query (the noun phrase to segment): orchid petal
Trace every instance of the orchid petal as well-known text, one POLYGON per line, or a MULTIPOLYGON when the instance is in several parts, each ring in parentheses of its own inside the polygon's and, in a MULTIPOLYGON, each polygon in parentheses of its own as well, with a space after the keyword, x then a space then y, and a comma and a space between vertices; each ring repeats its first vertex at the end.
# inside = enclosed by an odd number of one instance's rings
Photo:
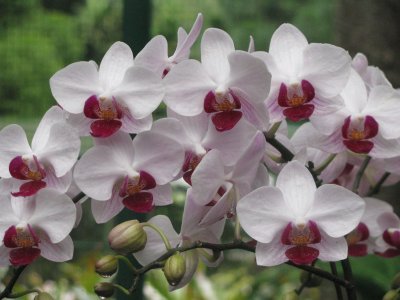
POLYGON ((368 197, 364 198, 366 205, 364 213, 361 220, 368 228, 370 236, 376 237, 383 233, 383 231, 380 227, 376 219, 381 215, 386 212, 393 212, 393 207, 389 204, 385 202, 374 198, 368 197))
POLYGON ((0 211, 0 243, 2 243, 2 238, 3 238, 2 234, 11 226, 13 225, 17 225, 20 221, 17 215, 14 213, 13 208, 11 204, 11 200, 6 196, 0 195, 0 201, 2 205, 2 209, 0 211))
POLYGON ((332 237, 328 235, 323 231, 321 229, 320 233, 321 235, 321 239, 320 243, 314 244, 311 246, 319 250, 318 258, 323 261, 337 261, 346 259, 348 255, 348 245, 344 237, 332 237))
POLYGON ((40 249, 41 251, 41 256, 51 261, 58 262, 62 262, 70 260, 73 258, 74 248, 73 242, 70 236, 67 236, 65 239, 58 243, 53 243, 48 239, 41 237, 40 249))
POLYGON ((270 243, 266 244, 258 242, 256 246, 256 261, 257 265, 266 266, 274 266, 279 265, 288 261, 288 259, 284 252, 290 247, 281 243, 280 235, 277 235, 270 243))
POLYGON ((199 260, 198 254, 198 250, 194 250, 190 251, 184 252, 180 255, 184 256, 186 268, 185 273, 183 277, 179 283, 175 286, 170 286, 169 290, 172 291, 181 288, 190 282, 194 275, 197 269, 199 260))
POLYGON ((100 224, 108 222, 110 220, 123 210, 124 206, 121 197, 119 196, 117 191, 113 191, 111 198, 106 201, 97 201, 92 199, 91 204, 91 208, 93 216, 96 222, 96 223, 100 224))
POLYGON ((167 64, 168 60, 168 44, 166 39, 163 35, 159 35, 152 38, 146 45, 137 55, 134 62, 135 66, 143 67, 154 72, 161 78, 163 72, 167 64))
POLYGON ((153 189, 149 190, 153 196, 153 199, 154 205, 159 206, 169 205, 173 203, 172 196, 172 192, 171 185, 169 184, 164 184, 166 185, 161 185, 157 186, 153 189))

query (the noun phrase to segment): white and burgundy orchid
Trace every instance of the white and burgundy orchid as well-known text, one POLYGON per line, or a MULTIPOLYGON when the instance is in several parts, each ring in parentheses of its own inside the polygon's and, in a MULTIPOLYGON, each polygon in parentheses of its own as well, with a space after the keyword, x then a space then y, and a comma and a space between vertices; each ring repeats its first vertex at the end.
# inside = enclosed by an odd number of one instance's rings
POLYGON ((99 67, 93 61, 87 62, 82 61, 71 64, 54 74, 50 80, 50 86, 53 95, 62 108, 71 114, 71 123, 79 127, 80 132, 103 138, 110 136, 119 130, 130 133, 137 133, 150 128, 152 121, 151 113, 158 107, 164 96, 164 89, 160 78, 152 72, 142 67, 135 66, 132 52, 127 44, 120 42, 116 42, 110 48, 105 55, 99 67))
POLYGON ((279 265, 289 260, 297 264, 309 264, 318 258, 325 261, 335 261, 345 259, 347 255, 347 245, 344 235, 350 232, 358 225, 364 210, 364 201, 357 195, 341 187, 327 184, 317 188, 309 171, 300 162, 294 161, 287 164, 277 177, 276 187, 260 187, 246 196, 238 203, 237 211, 240 222, 244 230, 257 241, 256 252, 257 264, 267 266, 279 265))
POLYGON ((381 256, 386 257, 394 257, 400 255, 400 219, 395 213, 391 212, 385 212, 378 217, 377 221, 380 228, 383 232, 381 236, 377 239, 376 244, 375 253, 381 256))
POLYGON ((20 196, 25 197, 33 195, 42 188, 48 187, 59 190, 61 192, 66 192, 70 185, 72 180, 72 175, 71 170, 77 160, 80 149, 80 140, 76 131, 65 122, 63 111, 58 107, 54 106, 45 114, 38 127, 32 139, 32 146, 29 145, 25 132, 20 126, 15 124, 7 126, 0 131, 0 175, 3 181, 9 181, 2 186, 7 185, 14 196, 20 196))

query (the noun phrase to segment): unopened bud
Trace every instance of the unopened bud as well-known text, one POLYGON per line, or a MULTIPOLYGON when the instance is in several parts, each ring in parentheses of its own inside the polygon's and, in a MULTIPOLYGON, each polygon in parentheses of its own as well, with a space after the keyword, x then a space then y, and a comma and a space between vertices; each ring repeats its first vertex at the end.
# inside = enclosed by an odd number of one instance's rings
POLYGON ((320 286, 322 282, 322 278, 319 277, 315 275, 305 271, 302 271, 300 276, 300 280, 303 285, 310 288, 312 287, 316 287, 320 286))
POLYGON ((114 295, 114 287, 112 283, 104 282, 99 282, 101 283, 97 283, 94 288, 94 292, 102 299, 108 298, 114 295))
POLYGON ((108 238, 111 249, 117 252, 125 254, 128 253, 134 253, 144 249, 147 241, 147 235, 143 228, 143 225, 139 221, 135 220, 131 220, 122 223, 113 228, 109 234, 108 238))
POLYGON ((175 253, 175 254, 167 259, 164 266, 163 271, 166 278, 168 282, 171 286, 175 286, 179 284, 183 277, 186 271, 186 263, 184 257, 179 253, 175 253))
POLYGON ((39 292, 34 298, 34 300, 54 300, 54 298, 49 294, 45 292, 39 292))
POLYGON ((391 284, 391 288, 394 289, 399 289, 400 287, 400 273, 398 273, 394 278, 391 284))
POLYGON ((96 262, 95 267, 96 273, 103 277, 109 277, 116 273, 116 272, 118 268, 118 260, 115 256, 111 255, 108 255, 101 258, 101 259, 96 262))
POLYGON ((390 290, 384 295, 383 300, 400 300, 400 291, 398 290, 390 290))
POLYGON ((295 291, 292 291, 287 293, 283 296, 283 300, 296 300, 300 299, 298 295, 295 291))

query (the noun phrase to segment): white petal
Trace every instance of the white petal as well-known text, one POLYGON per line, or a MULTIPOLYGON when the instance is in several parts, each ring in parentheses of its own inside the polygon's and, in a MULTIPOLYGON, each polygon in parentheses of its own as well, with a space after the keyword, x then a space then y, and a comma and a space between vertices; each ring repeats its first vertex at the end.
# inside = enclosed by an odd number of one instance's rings
POLYGON ((164 185, 157 186, 153 189, 152 189, 148 191, 152 193, 154 205, 159 206, 169 205, 173 203, 172 196, 172 191, 171 186, 170 184, 166 184, 164 185))
POLYGON ((194 201, 199 205, 206 205, 213 199, 216 194, 218 190, 225 181, 224 176, 224 167, 222 163, 221 153, 217 150, 211 150, 205 155, 193 173, 191 179, 192 180, 193 194, 194 201))
POLYGON ((350 76, 347 83, 345 87, 340 94, 343 100, 346 107, 351 113, 356 115, 361 113, 365 108, 367 104, 368 99, 367 90, 364 82, 357 72, 352 69, 350 73, 350 76))
POLYGON ((3 244, 2 246, 2 242, 0 242, 0 267, 7 267, 11 264, 9 260, 9 253, 11 250, 11 248, 6 248, 3 244))
POLYGON ((97 67, 93 64, 89 62, 78 62, 71 64, 55 73, 50 79, 50 87, 53 95, 62 108, 71 113, 79 113, 83 112, 85 102, 91 95, 97 95, 102 92, 100 85, 97 67))
POLYGON ((307 215, 307 218, 317 223, 318 227, 325 231, 328 235, 335 238, 343 236, 353 230, 359 223, 365 207, 365 202, 356 194, 340 186, 331 184, 326 184, 316 189, 314 205, 307 215))
MULTIPOLYGON (((167 252, 166 247, 159 234, 153 229, 148 227, 143 227, 147 234, 147 242, 145 248, 142 250, 133 254, 134 256, 141 265, 145 265, 160 257, 162 255, 167 252)), ((154 224, 161 229, 166 237, 170 242, 171 246, 174 247, 178 245, 181 241, 178 235, 174 229, 171 222, 167 216, 162 215, 158 215, 148 220, 148 223, 154 224)))
POLYGON ((215 89, 216 85, 199 62, 194 60, 185 60, 174 67, 167 75, 164 79, 166 93, 164 101, 170 109, 181 115, 188 116, 194 116, 200 114, 203 110, 205 97, 208 92, 215 89))
POLYGON ((377 222, 381 230, 383 231, 389 228, 399 228, 400 226, 400 219, 395 213, 391 212, 387 212, 383 213, 378 217, 377 222))
POLYGON ((304 217, 313 205, 316 186, 313 178, 311 174, 305 166, 297 161, 292 161, 285 166, 279 174, 276 183, 276 187, 280 189, 283 195, 287 207, 291 209, 292 213, 297 217, 304 217))
POLYGON ((58 262, 62 262, 70 260, 73 258, 74 248, 73 242, 70 236, 67 236, 65 239, 58 243, 53 243, 49 240, 45 239, 41 236, 41 241, 39 245, 41 252, 41 256, 51 261, 58 262))
POLYGON ((74 178, 76 183, 81 190, 90 197, 97 200, 107 200, 111 198, 112 192, 115 184, 122 179, 128 174, 127 166, 122 165, 127 159, 120 159, 119 154, 104 146, 97 146, 87 151, 78 162, 74 170, 74 178))
POLYGON ((132 165, 134 152, 132 139, 130 135, 126 133, 122 132, 118 132, 107 138, 94 138, 94 142, 95 146, 105 146, 110 149, 114 153, 118 160, 120 165, 123 166, 125 165, 128 166, 132 165))
POLYGON ((24 222, 22 223, 27 223, 34 213, 36 208, 36 203, 35 196, 31 196, 33 197, 27 197, 23 198, 19 197, 11 197, 11 204, 13 211, 14 215, 18 217, 19 221, 24 222))
POLYGON ((143 67, 147 69, 152 71, 161 77, 164 70, 168 62, 168 44, 166 39, 163 35, 159 35, 152 38, 146 45, 137 55, 134 62, 135 66, 143 67))
POLYGON ((274 238, 291 220, 293 216, 290 215, 290 211, 286 205, 280 190, 274 187, 261 187, 250 193, 241 199, 237 205, 237 212, 240 223, 245 231, 253 238, 258 241, 264 243, 270 243, 274 238))
POLYGON ((250 103, 261 103, 267 98, 270 88, 271 76, 262 60, 259 59, 246 52, 240 51, 236 51, 228 55, 230 67, 229 81, 226 86, 240 88, 249 97, 247 98, 250 103))
POLYGON ((328 44, 310 44, 304 51, 304 58, 301 78, 307 80, 314 86, 316 97, 324 97, 328 98, 336 96, 343 90, 350 76, 351 62, 351 58, 345 49, 328 44))
POLYGON ((75 205, 69 197, 50 189, 45 189, 38 192, 36 196, 36 206, 35 211, 29 222, 32 226, 41 228, 49 237, 52 243, 56 243, 60 242, 68 236, 74 225, 76 217, 76 209, 75 205))
POLYGON ((150 130, 153 122, 152 114, 144 118, 140 119, 135 119, 129 112, 125 113, 124 113, 122 118, 121 121, 122 122, 121 131, 129 133, 134 133, 136 134, 145 131, 150 130))
POLYGON ((385 86, 377 86, 371 90, 369 95, 367 107, 365 109, 364 114, 373 116, 379 124, 379 131, 385 139, 392 139, 400 137, 400 124, 399 120, 400 108, 400 94, 393 89, 389 87, 385 86))
POLYGON ((366 205, 364 213, 361 220, 368 228, 370 236, 375 237, 383 233, 382 230, 377 222, 377 218, 382 214, 386 212, 393 212, 393 207, 388 203, 375 198, 368 197, 364 198, 366 205))
POLYGON ((357 53, 354 57, 351 64, 354 69, 360 74, 364 73, 367 69, 368 65, 368 60, 366 56, 362 53, 357 53))
POLYGON ((269 117, 266 105, 263 102, 259 103, 250 103, 247 99, 242 92, 237 89, 233 89, 240 100, 242 106, 241 108, 244 118, 259 130, 262 131, 266 131, 269 126, 269 117))
POLYGON ((64 175, 60 177, 56 177, 53 170, 49 169, 46 169, 46 173, 45 182, 47 183, 46 187, 54 189, 60 192, 61 193, 66 193, 68 190, 72 182, 72 170, 71 170, 64 175))
POLYGON ((346 259, 348 255, 348 245, 344 237, 335 238, 328 235, 322 231, 320 231, 321 235, 321 242, 317 244, 310 245, 310 246, 319 250, 318 258, 323 261, 337 261, 346 259))
POLYGON ((11 201, 9 197, 8 196, 0 195, 0 200, 2 204, 2 208, 0 211, 0 239, 2 243, 2 241, 3 235, 8 228, 13 225, 17 225, 19 223, 19 219, 16 214, 15 214, 11 205, 11 201))
POLYGON ((281 236, 277 235, 275 239, 270 242, 271 243, 266 244, 258 242, 256 246, 256 261, 257 265, 266 266, 274 266, 279 265, 285 263, 288 259, 285 254, 285 252, 289 246, 281 244, 281 236))
POLYGON ((125 106, 128 108, 132 116, 137 119, 141 119, 150 115, 160 104, 164 96, 164 88, 161 79, 154 73, 144 68, 133 66, 127 70, 121 84, 112 92, 114 97, 125 106))
POLYGON ((382 136, 380 132, 378 132, 377 136, 376 136, 370 140, 370 141, 374 143, 374 147, 372 149, 369 153, 370 156, 374 158, 391 158, 398 157, 400 154, 400 138, 394 139, 386 139, 382 136))
POLYGON ((63 122, 60 122, 53 125, 50 130, 47 142, 43 148, 40 151, 36 152, 38 160, 45 165, 51 165, 57 177, 62 177, 69 171, 77 161, 80 150, 80 146, 81 144, 80 139, 76 131, 69 125, 63 122))
POLYGON ((162 185, 171 181, 178 173, 183 165, 184 153, 182 146, 173 140, 160 134, 155 132, 148 131, 140 133, 136 136, 133 142, 134 152, 133 168, 138 171, 146 171, 153 177, 158 185, 162 185))
POLYGON ((122 80, 127 69, 133 65, 133 55, 131 50, 129 46, 122 42, 115 42, 109 49, 104 56, 101 62, 99 69, 99 79, 100 83, 104 90, 108 90, 114 88, 121 83, 122 80))
POLYGON ((13 158, 27 154, 31 154, 32 151, 27 140, 27 138, 23 128, 16 124, 12 124, 7 126, 0 131, 0 177, 6 178, 10 178, 11 176, 9 172, 9 164, 13 158))
POLYGON ((231 37, 225 31, 215 28, 208 28, 204 33, 201 42, 201 60, 202 64, 207 71, 209 75, 215 82, 219 83, 223 83, 228 76, 230 68, 228 61, 228 55, 235 50, 233 41, 231 37))
POLYGON ((294 26, 290 24, 282 24, 274 33, 271 39, 270 45, 269 52, 273 57, 280 70, 284 71, 286 75, 290 76, 298 73, 302 65, 303 61, 303 52, 308 44, 306 37, 294 26))
POLYGON ((91 132, 90 126, 93 121, 93 120, 88 118, 83 114, 85 113, 73 114, 65 112, 66 114, 65 119, 66 117, 66 122, 76 130, 77 130, 79 136, 90 136, 90 130, 91 132))
POLYGON ((184 208, 181 227, 181 235, 192 238, 194 239, 194 235, 200 231, 204 230, 204 228, 200 228, 199 225, 200 222, 210 208, 203 205, 198 205, 195 200, 193 192, 193 188, 189 188, 187 191, 187 195, 184 208))
POLYGON ((122 200, 119 196, 117 191, 115 191, 114 193, 113 191, 111 198, 106 201, 97 201, 92 199, 91 204, 91 208, 94 219, 95 219, 96 223, 100 224, 108 222, 110 220, 123 210, 124 206, 122 202, 122 200))
POLYGON ((219 199, 215 205, 211 207, 201 220, 199 224, 201 226, 208 226, 216 223, 224 219, 227 214, 234 208, 233 204, 235 200, 233 195, 231 192, 233 186, 231 183, 227 182, 224 186, 226 191, 223 196, 219 199))

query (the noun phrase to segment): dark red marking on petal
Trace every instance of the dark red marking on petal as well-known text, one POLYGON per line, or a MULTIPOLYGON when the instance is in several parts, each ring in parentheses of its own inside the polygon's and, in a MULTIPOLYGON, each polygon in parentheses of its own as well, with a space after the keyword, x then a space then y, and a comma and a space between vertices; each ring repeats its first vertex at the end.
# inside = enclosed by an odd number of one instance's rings
POLYGON ((300 106, 294 107, 290 107, 283 110, 283 113, 285 117, 294 122, 296 122, 307 119, 311 116, 314 110, 314 105, 312 104, 306 104, 300 106))
POLYGON ((192 170, 185 172, 183 175, 183 179, 190 185, 192 185, 191 179, 192 173, 193 175, 194 170, 192 170))
POLYGON ((242 116, 242 112, 240 111, 224 111, 216 113, 212 117, 212 121, 215 126, 216 130, 221 132, 226 131, 231 129, 238 123, 242 116))
POLYGON ((375 119, 372 117, 367 115, 365 118, 364 125, 365 139, 369 139, 374 137, 378 134, 379 128, 379 126, 375 119))
POLYGON ((319 250, 315 248, 306 246, 295 246, 285 251, 285 254, 289 260, 296 264, 302 265, 303 264, 311 264, 314 260, 318 258, 319 254, 319 250))
POLYGON ((388 258, 390 258, 395 257, 400 255, 400 249, 397 249, 391 248, 389 249, 388 249, 384 252, 375 252, 375 254, 376 254, 383 257, 388 258))
POLYGON ((90 134, 94 137, 103 138, 109 137, 120 129, 123 123, 119 120, 97 120, 93 122, 92 121, 91 126, 90 125, 91 130, 90 134))
POLYGON ((12 177, 17 178, 15 179, 25 180, 29 179, 27 176, 29 169, 25 162, 22 158, 22 156, 18 156, 14 158, 13 158, 10 163, 9 166, 9 171, 12 177))
POLYGON ((141 186, 143 186, 142 190, 146 190, 155 188, 156 186, 156 182, 153 176, 152 176, 148 173, 144 171, 140 171, 140 175, 139 184, 141 186))
POLYGON ((306 225, 302 226, 296 226, 291 223, 287 225, 282 233, 281 238, 281 242, 286 245, 295 245, 299 246, 318 243, 321 241, 321 235, 317 226, 315 222, 309 220, 306 225))
POLYGON ((151 193, 147 192, 140 192, 132 195, 123 199, 123 204, 129 209, 135 212, 140 213, 145 213, 149 212, 154 208, 153 197, 151 193))
POLYGON ((204 102, 204 110, 205 112, 210 113, 217 112, 217 110, 215 108, 215 107, 217 103, 215 93, 212 91, 209 91, 205 97, 204 102))
POLYGON ((278 97, 278 104, 282 107, 290 107, 289 102, 289 100, 287 94, 287 86, 283 83, 281 83, 279 92, 278 97))
POLYGON ((390 230, 385 230, 383 234, 383 237, 384 241, 390 245, 400 249, 400 230, 394 230, 391 232, 388 231, 390 230))
POLYGON ((46 182, 42 181, 28 181, 30 182, 23 183, 20 187, 18 192, 12 192, 11 194, 15 197, 26 197, 31 196, 35 194, 41 189, 46 187, 46 182))
POLYGON ((8 248, 14 248, 18 247, 16 243, 15 244, 15 239, 17 235, 17 231, 15 226, 10 226, 6 231, 4 235, 3 242, 4 246, 8 248))
POLYGON ((20 266, 27 265, 31 263, 37 258, 40 256, 41 250, 38 248, 28 247, 30 248, 20 248, 14 249, 10 251, 10 259, 9 257, 10 263, 14 266, 20 266))
POLYGON ((359 257, 364 256, 368 254, 367 249, 367 245, 365 244, 352 244, 354 245, 349 245, 348 250, 348 255, 350 256, 359 257))
POLYGON ((216 203, 217 205, 217 201, 214 199, 213 198, 210 202, 205 205, 206 206, 210 206, 211 207, 215 205, 216 203))
POLYGON ((100 117, 100 104, 98 99, 96 95, 93 95, 87 99, 84 106, 84 114, 87 118, 94 119, 99 119, 100 117))
POLYGON ((303 96, 305 99, 305 103, 306 103, 312 100, 315 96, 315 92, 314 88, 310 82, 306 80, 302 80, 301 82, 303 94, 303 96))
POLYGON ((354 141, 356 140, 343 140, 344 145, 350 150, 356 153, 363 154, 368 154, 372 149, 374 147, 374 143, 370 141, 366 140, 354 141))

